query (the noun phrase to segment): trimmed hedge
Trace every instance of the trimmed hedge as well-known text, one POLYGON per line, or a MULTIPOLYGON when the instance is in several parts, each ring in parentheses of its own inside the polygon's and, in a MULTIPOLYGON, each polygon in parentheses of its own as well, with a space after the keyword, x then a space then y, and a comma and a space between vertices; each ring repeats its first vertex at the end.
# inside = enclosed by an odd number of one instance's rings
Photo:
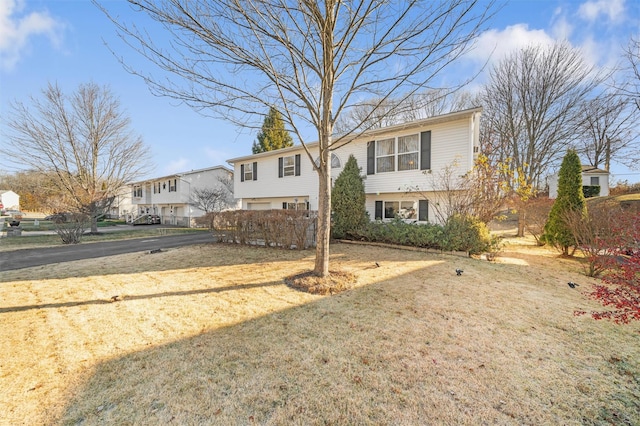
POLYGON ((212 234, 221 242, 239 243, 245 245, 263 245, 269 247, 275 247, 305 249, 315 244, 316 217, 315 213, 307 211, 285 210, 267 210, 263 211, 241 210, 235 210, 217 213, 213 221, 212 234))
POLYGON ((586 198, 596 197, 600 195, 601 187, 598 185, 585 185, 582 187, 584 196, 586 198))
POLYGON ((489 231, 484 223, 472 217, 456 215, 449 218, 445 226, 434 224, 428 224, 407 223, 400 219, 396 219, 389 222, 371 222, 362 229, 357 231, 347 233, 346 238, 351 240, 383 243, 419 247, 447 251, 465 251, 472 255, 495 250, 497 242, 490 235, 489 231))

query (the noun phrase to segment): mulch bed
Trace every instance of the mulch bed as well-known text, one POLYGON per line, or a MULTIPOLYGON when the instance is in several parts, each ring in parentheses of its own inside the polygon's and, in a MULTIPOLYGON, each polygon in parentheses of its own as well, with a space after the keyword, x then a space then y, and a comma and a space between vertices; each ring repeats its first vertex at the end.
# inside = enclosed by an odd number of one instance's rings
POLYGON ((284 280, 289 287, 312 294, 323 295, 330 295, 339 293, 348 290, 353 287, 357 280, 356 276, 352 273, 341 271, 330 271, 329 277, 318 277, 311 271, 287 277, 284 280))

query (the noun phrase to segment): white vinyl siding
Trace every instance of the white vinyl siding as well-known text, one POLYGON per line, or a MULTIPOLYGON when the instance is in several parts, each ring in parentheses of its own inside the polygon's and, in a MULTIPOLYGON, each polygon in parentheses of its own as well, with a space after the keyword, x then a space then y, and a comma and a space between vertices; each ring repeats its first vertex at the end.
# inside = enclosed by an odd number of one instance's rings
MULTIPOLYGON (((388 132, 364 135, 337 149, 331 154, 332 167, 337 163, 344 163, 350 155, 354 155, 365 178, 365 191, 367 195, 367 209, 371 219, 375 218, 375 200, 398 202, 397 212, 415 222, 420 215, 419 200, 424 201, 422 195, 433 191, 439 184, 438 177, 445 167, 456 164, 456 175, 463 175, 473 168, 474 124, 479 116, 471 114, 454 119, 417 126, 397 127, 388 132), (428 171, 422 170, 422 138, 427 134, 430 142, 428 171), (369 157, 374 174, 369 175, 369 157), (419 197, 416 189, 421 192, 419 197)), ((310 146, 312 160, 301 148, 251 156, 236 159, 235 167, 238 172, 241 165, 251 161, 257 162, 260 173, 259 179, 250 183, 238 184, 235 188, 235 198, 242 198, 244 202, 270 202, 273 208, 282 208, 284 202, 293 203, 308 199, 310 210, 318 210, 318 175, 313 169, 312 161, 317 159, 318 153, 317 146, 310 146), (279 178, 279 159, 301 154, 300 177, 279 178)), ((433 218, 424 220, 437 220, 432 203, 424 208, 428 210, 422 217, 433 218)), ((342 170, 332 168, 331 177, 334 182, 342 170)), ((240 173, 236 173, 236 183, 240 182, 240 173)))

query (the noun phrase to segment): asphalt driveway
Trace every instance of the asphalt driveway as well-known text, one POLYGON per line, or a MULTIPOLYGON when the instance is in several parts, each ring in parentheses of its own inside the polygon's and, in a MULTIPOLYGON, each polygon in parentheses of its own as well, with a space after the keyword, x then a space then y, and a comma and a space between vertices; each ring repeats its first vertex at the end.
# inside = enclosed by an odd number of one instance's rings
POLYGON ((101 242, 33 249, 24 249, 0 253, 0 272, 50 264, 71 261, 109 256, 120 254, 161 249, 173 248, 182 246, 215 242, 214 238, 209 232, 199 232, 186 234, 101 242))

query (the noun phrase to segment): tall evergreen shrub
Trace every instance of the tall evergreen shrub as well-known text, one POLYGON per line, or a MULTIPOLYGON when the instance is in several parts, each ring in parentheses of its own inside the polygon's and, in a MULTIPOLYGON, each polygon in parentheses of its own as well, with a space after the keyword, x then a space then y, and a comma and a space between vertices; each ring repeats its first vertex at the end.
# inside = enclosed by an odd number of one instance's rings
POLYGON ((558 248, 565 255, 574 254, 576 242, 566 219, 570 213, 579 212, 586 217, 586 205, 583 193, 582 177, 582 173, 580 160, 575 150, 569 150, 564 158, 559 172, 558 189, 558 195, 553 205, 544 229, 542 240, 558 248))
POLYGON ((331 201, 333 217, 332 226, 332 236, 335 238, 344 238, 350 233, 357 231, 363 227, 369 222, 369 218, 365 204, 365 192, 364 181, 365 177, 360 174, 361 170, 358 166, 357 161, 352 154, 347 161, 343 170, 337 178, 333 188, 331 201))
POLYGON ((257 136, 257 141, 255 141, 252 147, 252 153, 255 154, 279 149, 287 147, 293 146, 293 141, 291 136, 286 129, 280 112, 273 107, 271 107, 268 114, 265 118, 261 130, 257 136))

